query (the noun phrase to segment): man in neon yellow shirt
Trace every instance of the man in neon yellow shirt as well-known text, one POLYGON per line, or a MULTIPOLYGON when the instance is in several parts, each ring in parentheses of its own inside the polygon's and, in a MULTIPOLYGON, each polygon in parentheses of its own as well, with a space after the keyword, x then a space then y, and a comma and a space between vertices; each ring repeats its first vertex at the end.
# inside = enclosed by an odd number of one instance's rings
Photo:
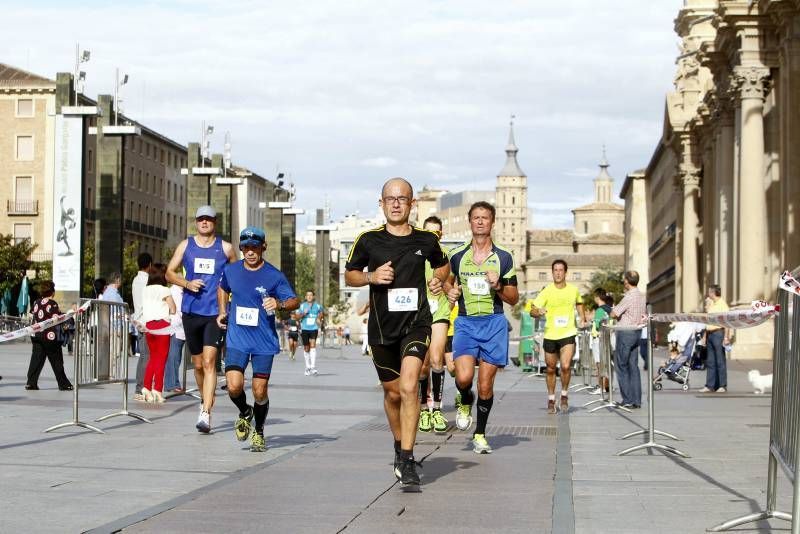
POLYGON ((544 316, 546 320, 543 345, 547 370, 546 380, 548 392, 548 413, 556 414, 555 402, 556 366, 559 361, 562 387, 560 401, 561 411, 568 412, 568 389, 571 376, 571 362, 575 352, 575 338, 577 334, 575 315, 576 307, 582 328, 584 324, 584 318, 582 298, 577 287, 565 281, 568 268, 566 261, 557 258, 551 265, 553 282, 544 288, 534 300, 530 313, 532 317, 538 318, 544 316))

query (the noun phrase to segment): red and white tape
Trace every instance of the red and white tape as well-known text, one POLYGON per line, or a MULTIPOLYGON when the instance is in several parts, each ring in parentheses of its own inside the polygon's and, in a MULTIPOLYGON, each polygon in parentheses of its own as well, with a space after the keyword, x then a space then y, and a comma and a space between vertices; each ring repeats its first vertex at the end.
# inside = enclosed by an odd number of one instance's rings
POLYGON ((784 290, 797 295, 800 295, 800 283, 792 275, 789 271, 785 271, 780 277, 779 282, 779 287, 784 290))
POLYGON ((30 336, 34 334, 48 329, 54 326, 64 323, 74 316, 85 311, 92 302, 88 301, 76 310, 71 310, 63 314, 57 315, 48 319, 17 330, 12 332, 0 334, 0 342, 6 342, 23 337, 30 336))

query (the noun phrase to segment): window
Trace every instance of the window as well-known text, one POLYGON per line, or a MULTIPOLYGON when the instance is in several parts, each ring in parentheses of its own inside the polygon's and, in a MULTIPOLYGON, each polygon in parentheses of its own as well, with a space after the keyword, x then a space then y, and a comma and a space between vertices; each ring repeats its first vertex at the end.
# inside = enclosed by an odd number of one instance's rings
POLYGON ((143 221, 145 225, 149 225, 150 223, 150 212, 149 207, 146 206, 145 209, 145 217, 144 221, 143 221))
POLYGON ((583 232, 584 234, 588 234, 588 223, 589 222, 585 221, 583 223, 583 232))
POLYGON ((603 231, 603 233, 609 233, 610 231, 610 225, 609 221, 603 221, 602 225, 603 231))
POLYGON ((89 208, 89 209, 93 209, 95 204, 95 200, 93 195, 92 194, 92 188, 88 186, 87 191, 87 202, 86 202, 89 208))
POLYGON ((157 179, 155 175, 153 175, 152 180, 152 192, 155 194, 160 194, 156 187, 157 185, 157 179))
POLYGON ((149 192, 148 187, 149 189, 150 177, 149 173, 146 173, 145 176, 144 190, 147 192, 149 192))
POLYGON ((538 277, 539 281, 546 281, 547 279, 547 272, 541 272, 541 270, 538 274, 538 277))
POLYGON ((31 241, 32 239, 33 228, 31 223, 18 223, 14 225, 14 243, 17 244, 21 243, 25 241, 31 241))
POLYGON ((512 205, 515 205, 515 196, 512 195, 511 199, 512 201, 512 205))
POLYGON ((132 220, 134 215, 134 202, 130 200, 129 205, 128 218, 132 220))
POLYGON ((34 117, 34 104, 33 99, 21 99, 23 98, 17 100, 16 117, 34 117))
POLYGON ((143 186, 142 181, 142 171, 140 168, 138 171, 138 184, 137 188, 141 191, 143 186))
POLYGON ((32 161, 34 158, 34 140, 32 135, 20 135, 16 137, 16 161, 32 161))
POLYGON ((138 212, 137 221, 142 222, 142 206, 140 202, 138 205, 138 212))
POLYGON ((94 168, 94 164, 93 151, 90 149, 88 149, 87 162, 87 171, 89 172, 93 172, 94 168))
POLYGON ((33 178, 30 176, 16 176, 15 181, 14 198, 17 203, 33 201, 33 178))
POLYGON ((582 273, 580 272, 574 272, 573 275, 573 280, 578 281, 580 281, 582 278, 582 273))

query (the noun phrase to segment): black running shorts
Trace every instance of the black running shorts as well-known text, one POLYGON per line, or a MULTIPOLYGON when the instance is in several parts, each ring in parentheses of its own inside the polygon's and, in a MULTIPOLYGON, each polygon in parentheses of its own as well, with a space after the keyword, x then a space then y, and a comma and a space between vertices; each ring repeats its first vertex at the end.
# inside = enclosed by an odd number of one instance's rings
POLYGON ((307 330, 303 329, 301 332, 301 336, 303 345, 309 345, 311 340, 317 340, 318 330, 307 330))
POLYGON ((217 316, 210 316, 198 315, 190 313, 182 313, 182 322, 186 340, 186 344, 191 355, 198 355, 202 354, 204 346, 210 346, 219 349, 222 345, 224 341, 224 331, 220 329, 216 322, 217 316))
POLYGON ((447 339, 445 347, 445 353, 452 353, 453 351, 452 346, 453 340, 453 336, 448 336, 447 339))
POLYGON ((380 381, 387 382, 399 378, 402 360, 407 356, 416 357, 424 361, 430 341, 430 327, 418 327, 408 332, 402 339, 387 345, 370 345, 372 358, 380 381))
POLYGON ((543 339, 543 348, 546 353, 553 354, 560 354, 561 349, 566 346, 575 344, 575 336, 572 336, 556 340, 543 339))

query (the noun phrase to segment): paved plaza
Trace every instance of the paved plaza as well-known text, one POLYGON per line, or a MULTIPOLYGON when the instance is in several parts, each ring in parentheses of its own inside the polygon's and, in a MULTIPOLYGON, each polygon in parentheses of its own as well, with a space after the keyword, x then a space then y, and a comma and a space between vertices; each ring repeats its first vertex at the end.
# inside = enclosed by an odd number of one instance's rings
MULTIPOLYGON (((672 443, 692 456, 688 460, 643 452, 620 458, 614 453, 642 439, 618 440, 621 435, 646 425, 647 407, 629 414, 604 409, 592 415, 579 406, 592 397, 584 393, 573 393, 569 415, 547 416, 544 380, 511 367, 497 376, 494 406, 487 432, 494 454, 474 455, 465 433, 419 434, 415 453, 422 466, 422 494, 401 493, 391 470, 392 444, 382 411, 382 397, 371 362, 354 348, 321 350, 318 377, 303 377, 302 361, 290 362, 284 353, 276 362, 270 387, 270 410, 266 428, 269 450, 264 454, 251 453, 233 437, 234 406, 220 390, 212 419, 214 433, 201 436, 194 428, 198 402, 188 397, 173 398, 163 405, 132 404, 131 408, 152 419, 152 426, 122 416, 96 424, 108 433, 101 435, 73 427, 46 434, 41 430, 71 418, 72 393, 58 391, 48 365, 43 373, 39 391, 24 391, 30 344, 0 344, 0 532, 162 532, 399 533, 403 532, 636 533, 698 533, 719 522, 760 509, 765 505, 770 397, 753 395, 745 375, 749 368, 769 369, 770 362, 731 362, 728 395, 701 395, 668 382, 656 396, 657 427, 683 439, 672 443)), ((81 389, 80 419, 89 421, 119 408, 121 385, 81 389)), ((779 509, 790 511, 791 488, 781 473, 779 509)), ((445 392, 448 417, 452 420, 453 383, 448 378, 445 392)), ((703 372, 693 375, 693 390, 702 385, 703 372)), ((760 531, 738 528, 735 532, 768 532, 769 525, 762 522, 760 531)), ((788 523, 774 522, 774 531, 788 530, 788 523)))

